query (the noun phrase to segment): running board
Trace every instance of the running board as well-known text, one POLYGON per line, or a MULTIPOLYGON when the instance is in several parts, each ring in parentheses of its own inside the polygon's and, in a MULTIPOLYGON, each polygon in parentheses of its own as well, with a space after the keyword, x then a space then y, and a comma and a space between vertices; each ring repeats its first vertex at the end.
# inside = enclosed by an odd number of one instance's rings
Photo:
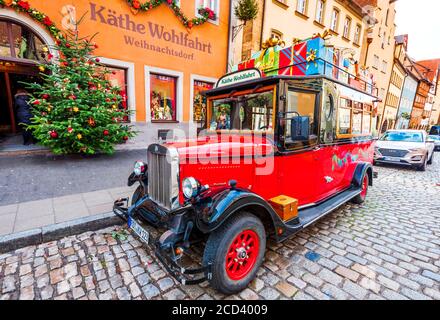
POLYGON ((311 224, 322 217, 328 214, 349 201, 353 198, 360 194, 361 190, 358 188, 354 188, 352 187, 340 193, 335 196, 328 199, 315 206, 304 209, 299 211, 299 224, 293 224, 287 223, 287 227, 297 228, 299 227, 304 228, 311 224))

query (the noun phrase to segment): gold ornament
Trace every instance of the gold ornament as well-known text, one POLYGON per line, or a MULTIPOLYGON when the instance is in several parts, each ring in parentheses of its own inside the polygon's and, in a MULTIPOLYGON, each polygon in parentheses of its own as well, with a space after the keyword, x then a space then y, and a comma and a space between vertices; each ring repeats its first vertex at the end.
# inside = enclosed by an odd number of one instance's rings
POLYGON ((39 71, 44 72, 45 71, 45 67, 41 65, 37 68, 39 68, 39 71))
POLYGON ((77 134, 77 139, 80 140, 82 139, 82 135, 81 134, 77 134))
POLYGON ((78 112, 79 110, 79 108, 78 107, 74 107, 73 110, 74 112, 78 112))
POLYGON ((49 50, 47 47, 43 47, 42 51, 47 53, 49 50))

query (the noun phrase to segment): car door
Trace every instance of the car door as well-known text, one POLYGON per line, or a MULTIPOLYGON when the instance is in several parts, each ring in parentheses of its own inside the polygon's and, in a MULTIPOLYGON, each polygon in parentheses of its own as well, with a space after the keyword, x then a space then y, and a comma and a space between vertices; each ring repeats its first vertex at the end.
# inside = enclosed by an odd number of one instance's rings
POLYGON ((317 169, 317 183, 319 187, 319 192, 318 199, 322 200, 332 195, 342 189, 344 177, 346 172, 346 166, 338 166, 338 158, 343 157, 343 153, 346 152, 347 146, 338 145, 336 141, 336 124, 337 110, 339 103, 339 96, 338 91, 334 84, 328 82, 324 84, 324 93, 322 99, 322 108, 320 114, 320 141, 319 166, 317 169))
POLYGON ((280 127, 281 132, 280 143, 283 150, 282 154, 277 161, 280 165, 278 173, 279 182, 277 187, 282 194, 298 199, 299 205, 302 206, 316 202, 319 197, 320 190, 319 189, 318 177, 321 148, 318 144, 318 113, 320 101, 320 97, 319 92, 288 87, 284 113, 280 127), (292 136, 291 123, 295 117, 304 117, 308 118, 309 124, 309 135, 303 139, 292 136))

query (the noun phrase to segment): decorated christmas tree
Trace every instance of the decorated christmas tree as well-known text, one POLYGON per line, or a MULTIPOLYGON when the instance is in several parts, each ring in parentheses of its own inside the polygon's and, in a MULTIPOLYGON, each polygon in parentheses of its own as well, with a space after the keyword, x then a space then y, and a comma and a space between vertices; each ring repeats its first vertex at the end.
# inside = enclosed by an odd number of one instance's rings
POLYGON ((122 123, 123 119, 127 116, 127 111, 120 108, 121 98, 119 94, 120 89, 111 85, 106 76, 111 72, 100 64, 99 58, 95 57, 92 52, 98 47, 91 39, 79 38, 77 30, 62 36, 58 36, 54 49, 59 53, 59 57, 54 58, 51 54, 47 54, 47 63, 40 66, 42 80, 41 84, 27 84, 32 92, 31 106, 33 115, 32 124, 28 126, 39 143, 50 148, 56 154, 63 154, 76 153, 93 154, 97 152, 113 153, 115 144, 122 143, 135 135, 132 126, 122 123))

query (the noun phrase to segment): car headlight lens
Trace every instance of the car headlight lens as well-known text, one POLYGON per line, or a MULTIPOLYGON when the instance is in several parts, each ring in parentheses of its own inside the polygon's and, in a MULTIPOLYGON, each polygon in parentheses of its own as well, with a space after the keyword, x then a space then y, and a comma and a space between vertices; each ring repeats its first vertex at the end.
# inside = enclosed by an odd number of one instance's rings
POLYGON ((409 149, 410 152, 415 153, 424 153, 425 151, 424 149, 420 148, 412 148, 414 149, 409 149))
POLYGON ((196 179, 192 177, 188 177, 184 179, 182 185, 182 191, 184 195, 187 199, 191 198, 197 195, 198 191, 198 183, 196 179))
POLYGON ((143 162, 141 161, 136 161, 134 165, 134 170, 133 170, 135 175, 138 176, 144 173, 146 169, 147 165, 143 162))

